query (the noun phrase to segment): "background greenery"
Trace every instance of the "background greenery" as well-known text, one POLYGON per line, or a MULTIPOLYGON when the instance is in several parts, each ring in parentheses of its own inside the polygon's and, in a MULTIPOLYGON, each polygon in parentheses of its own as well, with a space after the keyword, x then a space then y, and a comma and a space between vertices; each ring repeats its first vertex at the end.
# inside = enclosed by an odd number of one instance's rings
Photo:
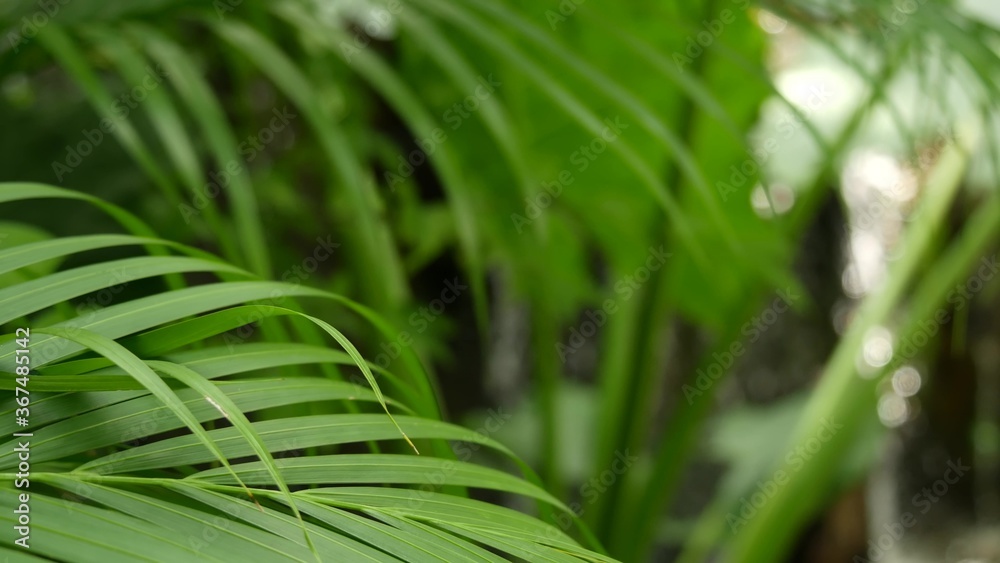
MULTIPOLYGON (((160 0, 141 2, 7 2, 0 8, 3 124, 0 253, 3 388, 14 389, 14 329, 31 327, 32 550, 0 547, 10 560, 497 560, 791 560, 801 557, 816 522, 878 467, 887 437, 887 382, 904 362, 920 366, 924 378, 956 378, 945 359, 963 342, 996 336, 991 323, 972 322, 995 309, 995 283, 959 307, 949 298, 995 249, 1000 213, 996 195, 997 30, 983 6, 945 2, 655 2, 327 1, 160 0), (906 175, 914 193, 881 210, 851 200, 851 165, 874 147, 906 175), (881 226, 881 277, 858 290, 849 273, 864 219, 881 226), (754 513, 733 524, 746 499, 780 469, 790 476, 754 513), (840 427, 806 463, 790 466, 785 454, 806 445, 832 420, 840 427), (902 349, 942 307, 950 317, 913 355, 902 349), (877 336, 888 331, 896 345, 885 359, 877 336)), ((974 439, 980 462, 996 451, 996 410, 979 407, 972 423, 943 438, 947 445, 974 439)), ((0 448, 4 507, 14 504, 15 439, 0 448)), ((13 396, 0 419, 14 433, 13 396)))

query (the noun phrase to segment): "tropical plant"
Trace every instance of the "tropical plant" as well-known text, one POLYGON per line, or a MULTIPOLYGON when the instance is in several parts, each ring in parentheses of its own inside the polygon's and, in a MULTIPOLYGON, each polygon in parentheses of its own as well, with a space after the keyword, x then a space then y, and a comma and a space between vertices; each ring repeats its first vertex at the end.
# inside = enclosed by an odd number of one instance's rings
MULTIPOLYGON (((997 177, 996 111, 997 29, 949 3, 925 2, 912 11, 890 2, 697 2, 681 5, 414 0, 401 2, 315 0, 115 3, 13 1, 1 15, 3 93, 5 170, 0 248, 3 389, 17 390, 18 327, 30 329, 31 552, 1 547, 14 560, 39 555, 59 560, 204 559, 441 560, 645 560, 664 543, 686 467, 705 452, 702 439, 746 325, 776 290, 805 297, 791 306, 804 316, 817 297, 795 268, 802 241, 831 204, 845 159, 873 138, 899 156, 930 154, 912 216, 884 282, 863 297, 817 384, 751 469, 736 463, 687 535, 682 560, 697 561, 720 549, 733 561, 780 560, 812 517, 875 462, 864 447, 881 436, 875 405, 887 362, 862 380, 856 360, 874 330, 886 326, 902 340, 915 331, 989 247, 1000 223, 997 195, 981 188, 997 177), (768 65, 768 36, 757 20, 781 17, 797 29, 796 39, 861 85, 858 90, 793 96, 768 65), (831 418, 846 425, 731 538, 726 517, 750 489, 831 418), (491 384, 477 373, 486 365, 507 365, 491 383, 504 389, 518 420, 483 434, 446 422, 446 398, 491 384), (949 228, 947 213, 958 201, 978 204, 967 220, 949 228), (457 271, 448 310, 424 312, 457 271), (901 84, 922 85, 914 110, 902 108, 901 84), (947 82, 978 88, 953 105, 947 82), (534 517, 501 505, 524 507, 523 498, 538 501, 534 517), (955 127, 957 140, 934 137, 941 127, 955 127), (463 323, 456 335, 441 317, 463 323)), ((3 446, 1 496, 14 505, 18 437, 3 446)), ((4 403, 3 425, 16 421, 17 394, 4 403)))
MULTIPOLYGON (((4 388, 16 392, 5 417, 31 429, 8 428, 13 434, 1 462, 15 488, 4 486, 4 504, 24 510, 2 515, 5 523, 32 529, 22 537, 33 553, 61 560, 204 560, 499 561, 480 544, 521 558, 611 560, 584 549, 559 529, 511 510, 466 498, 464 487, 486 488, 524 495, 568 512, 563 504, 535 484, 446 455, 401 455, 383 441, 402 440, 411 446, 449 440, 490 449, 517 462, 511 451, 485 435, 414 414, 435 397, 422 393, 426 387, 366 363, 348 339, 328 322, 285 307, 296 298, 327 299, 384 326, 371 311, 336 294, 281 282, 269 282, 190 247, 154 238, 150 229, 127 211, 76 193, 42 185, 8 184, 0 186, 0 203, 65 197, 99 205, 132 233, 52 238, 27 228, 7 227, 15 242, 0 255, 2 274, 13 281, 0 292, 5 323, 20 322, 49 307, 57 309, 3 345, 4 388), (71 299, 96 292, 119 292, 129 283, 162 275, 165 287, 156 293, 96 310, 64 305, 71 299), (304 344, 282 339, 207 345, 218 334, 278 322, 291 316, 304 344), (60 265, 78 254, 124 248, 144 248, 154 255, 105 260, 56 272, 60 265), (188 286, 180 275, 198 272, 219 276, 220 282, 188 286), (375 378, 380 376, 413 406, 384 396, 375 378), (333 453, 336 446, 367 443, 372 453, 333 453), (361 372, 360 383, 338 377, 347 367, 361 372), (324 332, 344 350, 336 352, 322 342, 324 332), (375 484, 421 485, 418 489, 362 486, 375 484), (251 413, 269 413, 258 422, 250 422, 251 413)), ((36 560, 13 546, 4 546, 4 554, 16 560, 36 560)))

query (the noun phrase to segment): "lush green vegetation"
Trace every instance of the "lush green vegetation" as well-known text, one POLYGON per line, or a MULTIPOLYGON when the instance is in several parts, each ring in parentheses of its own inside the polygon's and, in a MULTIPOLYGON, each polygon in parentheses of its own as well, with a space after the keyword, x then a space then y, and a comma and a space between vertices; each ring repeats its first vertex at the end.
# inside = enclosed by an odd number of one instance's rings
MULTIPOLYGON (((947 2, 824 2, 548 3, 479 0, 123 2, 55 1, 0 6, 3 182, 0 186, 0 369, 6 394, 0 423, 10 437, 0 450, 0 520, 9 531, 0 553, 11 561, 280 561, 644 561, 677 547, 680 560, 780 561, 808 524, 876 464, 883 379, 912 358, 934 355, 934 346, 865 363, 873 333, 889 330, 897 342, 910 342, 990 253, 1000 226, 996 159, 997 29, 947 2), (739 428, 757 458, 731 462, 706 505, 676 534, 677 499, 693 461, 706 455, 706 422, 727 420, 715 409, 732 372, 781 315, 828 318, 799 263, 824 213, 844 197, 838 188, 854 150, 875 144, 911 166, 916 187, 879 282, 859 293, 820 374, 777 412, 772 431, 739 428), (798 48, 840 72, 831 92, 811 84, 804 95, 781 83, 779 50, 765 28, 788 25, 798 48), (778 471, 784 476, 761 507, 734 520, 743 499, 778 471), (30 550, 17 546, 20 498, 30 492, 30 550), (808 458, 786 458, 832 427, 837 427, 808 458), (30 477, 18 477, 18 446, 30 440, 30 477)), ((774 371, 792 371, 793 341, 769 353, 774 371)), ((818 255, 829 267, 840 292, 840 257, 818 255)))

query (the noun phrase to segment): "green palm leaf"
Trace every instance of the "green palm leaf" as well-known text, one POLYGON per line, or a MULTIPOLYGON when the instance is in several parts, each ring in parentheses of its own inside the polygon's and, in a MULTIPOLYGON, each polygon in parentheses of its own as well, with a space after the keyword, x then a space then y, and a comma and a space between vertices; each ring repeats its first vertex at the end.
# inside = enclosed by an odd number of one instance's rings
MULTIPOLYGON (((82 561, 186 560, 248 560, 493 561, 497 558, 475 544, 482 542, 508 553, 555 552, 577 560, 591 556, 552 526, 514 512, 442 492, 466 487, 498 490, 531 498, 568 512, 561 502, 538 486, 506 472, 444 457, 397 454, 348 454, 337 450, 350 444, 409 443, 411 438, 439 444, 454 440, 495 451, 534 475, 509 450, 485 435, 439 421, 390 414, 390 409, 405 413, 429 398, 381 367, 369 365, 345 335, 330 323, 287 307, 242 304, 302 295, 345 304, 385 328, 385 323, 373 313, 334 294, 290 284, 261 281, 224 281, 170 290, 143 284, 143 295, 43 327, 31 327, 31 480, 46 486, 32 492, 32 554, 82 561), (272 317, 305 318, 336 341, 343 351, 297 342, 232 342, 208 346, 244 324, 252 312, 259 321, 272 317), (357 490, 356 484, 386 484, 394 488, 378 489, 393 498, 418 493, 413 515, 378 500, 380 495, 355 498, 345 507, 336 497, 357 490), (334 404, 381 409, 384 413, 323 414, 257 418, 279 407, 334 404), (361 377, 349 382, 306 375, 273 379, 274 369, 300 371, 309 365, 337 365, 359 371, 361 377), (486 541, 469 537, 494 516, 504 522, 502 532, 491 530, 486 541), (397 397, 384 395, 377 380, 388 381, 397 397), (455 523, 470 527, 457 532, 446 528, 455 523), (437 508, 429 512, 418 507, 428 502, 437 508), (333 487, 297 490, 301 485, 333 487), (443 517, 453 511, 468 518, 443 517), (541 532, 554 539, 535 538, 541 532)), ((96 249, 146 246, 193 256, 148 256, 108 260, 51 272, 0 291, 5 320, 36 316, 65 302, 115 285, 108 272, 124 272, 120 279, 140 281, 186 272, 209 272, 238 280, 252 275, 198 251, 148 236, 91 235, 27 243, 0 250, 0 266, 13 273, 47 260, 65 260, 96 249)), ((0 202, 33 197, 76 197, 71 193, 39 186, 0 185, 0 202)), ((13 502, 16 492, 11 487, 18 462, 16 436, 0 456, 0 471, 8 472, 0 496, 13 502)), ((2 343, 3 363, 13 372, 16 341, 2 343)), ((0 405, 5 421, 13 421, 16 405, 12 397, 0 405)), ((2 383, 13 390, 13 376, 2 383)), ((0 521, 13 523, 8 513, 0 521)))

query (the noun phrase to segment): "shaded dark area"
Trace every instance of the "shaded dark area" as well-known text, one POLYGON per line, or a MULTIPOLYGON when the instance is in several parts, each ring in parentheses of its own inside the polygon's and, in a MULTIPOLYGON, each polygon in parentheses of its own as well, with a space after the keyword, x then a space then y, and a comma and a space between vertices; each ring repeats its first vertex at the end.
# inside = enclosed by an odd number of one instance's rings
POLYGON ((0 500, 25 511, 0 512, 7 533, 0 556, 30 555, 51 561, 224 560, 811 562, 1000 562, 1000 337, 996 255, 1000 232, 999 9, 988 2, 623 2, 245 0, 124 2, 17 0, 0 9, 0 372, 5 374, 2 427, 11 437, 0 451, 0 500))

